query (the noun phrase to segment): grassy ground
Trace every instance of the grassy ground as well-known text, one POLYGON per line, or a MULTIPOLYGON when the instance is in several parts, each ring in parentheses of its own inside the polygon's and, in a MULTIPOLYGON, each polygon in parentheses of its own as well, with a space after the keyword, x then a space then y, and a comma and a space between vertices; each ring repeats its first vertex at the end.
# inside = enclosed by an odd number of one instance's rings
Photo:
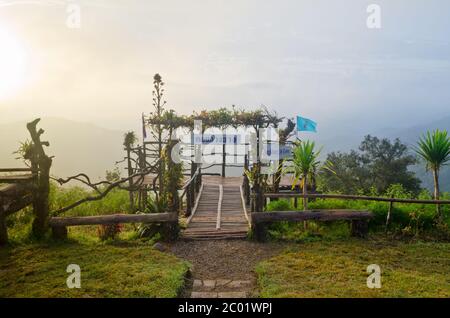
POLYGON ((184 278, 190 265, 173 256, 156 251, 149 244, 141 243, 132 243, 123 241, 112 243, 87 243, 73 242, 44 244, 5 248, 0 251, 0 297, 176 297, 181 291, 184 285, 184 278), (78 264, 81 269, 81 289, 69 289, 66 284, 66 280, 69 275, 66 271, 68 264, 78 264))
POLYGON ((365 241, 348 239, 344 241, 332 241, 311 242, 304 244, 297 244, 288 251, 258 264, 256 270, 262 297, 450 297, 450 243, 412 243, 388 242, 383 240, 365 241), (366 284, 368 274, 366 270, 369 264, 378 264, 381 268, 381 277, 382 287, 378 289, 369 289, 366 284))

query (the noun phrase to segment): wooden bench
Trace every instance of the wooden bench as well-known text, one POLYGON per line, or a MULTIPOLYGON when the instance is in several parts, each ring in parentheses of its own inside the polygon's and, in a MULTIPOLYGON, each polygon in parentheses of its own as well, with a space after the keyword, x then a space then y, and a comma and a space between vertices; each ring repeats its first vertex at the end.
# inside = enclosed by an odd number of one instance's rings
POLYGON ((175 212, 167 212, 165 213, 139 214, 116 214, 95 216, 73 217, 53 217, 49 219, 49 225, 52 230, 53 237, 57 239, 63 239, 67 238, 67 226, 99 225, 127 223, 162 223, 164 224, 162 236, 166 240, 172 240, 177 238, 178 234, 178 214, 175 212))
POLYGON ((253 234, 258 241, 265 241, 267 238, 267 227, 270 223, 278 221, 284 221, 297 222, 310 220, 319 221, 328 221, 345 220, 351 222, 351 236, 366 238, 368 231, 368 220, 372 218, 373 214, 367 211, 343 210, 309 210, 307 211, 285 211, 263 212, 255 212, 251 213, 251 221, 253 234))

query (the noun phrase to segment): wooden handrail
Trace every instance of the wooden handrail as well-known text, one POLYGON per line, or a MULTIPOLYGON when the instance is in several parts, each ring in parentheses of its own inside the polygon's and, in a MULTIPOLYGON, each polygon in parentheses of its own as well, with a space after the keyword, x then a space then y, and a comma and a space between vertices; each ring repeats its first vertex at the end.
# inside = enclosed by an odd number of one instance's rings
MULTIPOLYGON (((350 195, 334 194, 308 194, 304 195, 303 193, 265 193, 263 197, 268 198, 312 198, 337 199, 358 200, 372 201, 385 202, 410 203, 415 204, 450 204, 450 200, 432 200, 412 199, 390 198, 381 197, 365 196, 350 195)), ((256 194, 252 194, 253 196, 256 194)))
MULTIPOLYGON (((184 185, 181 189, 183 191, 181 195, 180 196, 180 201, 179 199, 180 205, 180 209, 182 209, 183 205, 183 201, 184 197, 189 190, 192 185, 195 185, 195 182, 200 173, 202 167, 198 167, 194 174, 184 185)), ((186 213, 190 214, 191 212, 192 204, 194 204, 195 198, 196 197, 190 197, 190 195, 189 194, 187 198, 188 208, 188 212, 186 213)), ((195 188, 194 191, 195 193, 195 188)))
POLYGON ((37 172, 35 171, 31 168, 0 168, 0 172, 37 172))
POLYGON ((200 168, 198 168, 194 174, 185 184, 185 185, 180 189, 185 191, 187 188, 195 179, 200 172, 200 168))

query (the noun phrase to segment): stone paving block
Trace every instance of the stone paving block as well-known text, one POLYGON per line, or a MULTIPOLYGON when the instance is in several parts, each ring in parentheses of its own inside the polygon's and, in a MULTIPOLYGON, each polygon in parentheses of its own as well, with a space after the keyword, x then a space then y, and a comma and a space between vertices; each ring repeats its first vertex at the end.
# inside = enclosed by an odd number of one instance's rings
POLYGON ((246 298, 247 295, 246 292, 219 292, 218 294, 218 298, 246 298))
POLYGON ((229 279, 217 279, 216 282, 216 287, 221 286, 222 286, 226 285, 232 281, 229 279))
POLYGON ((250 281, 243 281, 237 280, 235 281, 231 281, 228 285, 228 287, 233 288, 238 288, 246 286, 248 286, 250 285, 250 281))
POLYGON ((218 296, 219 295, 215 292, 192 292, 191 294, 191 298, 217 298, 218 296))
POLYGON ((199 280, 195 279, 193 283, 193 288, 199 287, 203 286, 202 280, 199 280))
POLYGON ((203 280, 203 286, 206 288, 211 288, 211 289, 215 288, 216 284, 216 281, 214 280, 203 280))

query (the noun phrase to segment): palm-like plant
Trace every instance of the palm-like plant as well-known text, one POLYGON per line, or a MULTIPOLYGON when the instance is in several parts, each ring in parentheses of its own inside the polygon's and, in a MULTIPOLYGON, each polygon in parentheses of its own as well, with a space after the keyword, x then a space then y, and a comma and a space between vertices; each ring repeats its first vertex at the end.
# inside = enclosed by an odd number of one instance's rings
POLYGON ((135 143, 137 140, 136 134, 132 131, 130 131, 124 134, 124 140, 123 144, 127 149, 132 147, 135 143))
MULTIPOLYGON (((426 169, 432 171, 434 180, 434 199, 439 200, 440 189, 439 188, 439 172, 441 168, 450 162, 450 139, 446 130, 442 131, 437 129, 431 133, 429 131, 419 139, 417 147, 413 150, 426 162, 426 169)), ((436 205, 438 219, 442 221, 442 217, 439 205, 436 205)))
POLYGON ((304 197, 303 202, 303 206, 304 210, 307 210, 307 198, 306 200, 308 178, 313 179, 315 174, 319 169, 320 164, 319 157, 321 149, 317 150, 315 148, 315 142, 307 140, 309 141, 298 142, 293 149, 293 165, 289 167, 287 171, 293 172, 294 175, 292 187, 293 189, 297 183, 302 187, 304 197))

